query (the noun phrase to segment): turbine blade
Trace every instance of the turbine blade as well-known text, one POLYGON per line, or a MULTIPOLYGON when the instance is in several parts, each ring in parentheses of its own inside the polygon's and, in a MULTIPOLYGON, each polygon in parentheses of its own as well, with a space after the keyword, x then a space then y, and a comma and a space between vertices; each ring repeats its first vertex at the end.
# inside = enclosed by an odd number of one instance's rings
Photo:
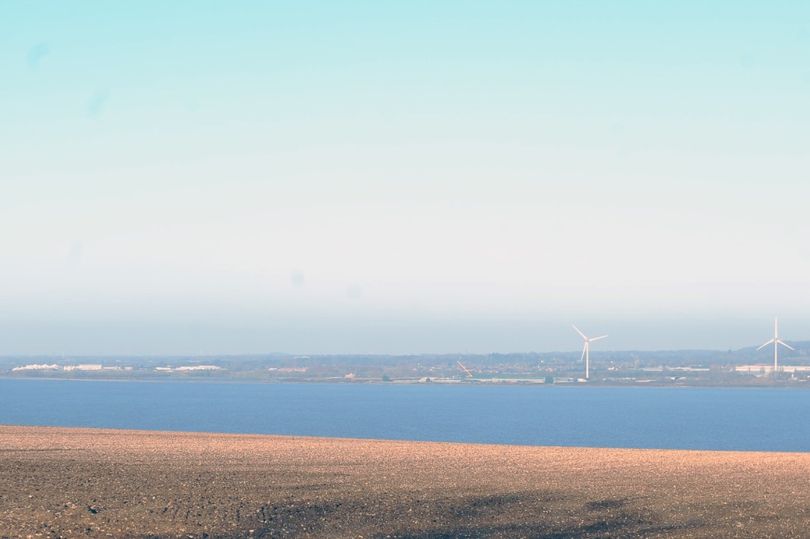
POLYGON ((758 348, 757 347, 757 351, 761 350, 767 346, 775 342, 773 338, 762 345, 758 348))
POLYGON ((572 326, 575 330, 583 339, 587 340, 588 338, 584 333, 577 328, 578 327, 572 324, 572 326))
POLYGON ((591 341, 591 342, 603 339, 608 337, 608 335, 604 335, 600 336, 588 339, 591 341))
POLYGON ((585 356, 587 349, 587 343, 586 345, 583 349, 580 361, 584 361, 585 356))
POLYGON ((782 345, 791 350, 795 351, 795 348, 792 347, 786 343, 780 340, 778 340, 777 343, 782 345))

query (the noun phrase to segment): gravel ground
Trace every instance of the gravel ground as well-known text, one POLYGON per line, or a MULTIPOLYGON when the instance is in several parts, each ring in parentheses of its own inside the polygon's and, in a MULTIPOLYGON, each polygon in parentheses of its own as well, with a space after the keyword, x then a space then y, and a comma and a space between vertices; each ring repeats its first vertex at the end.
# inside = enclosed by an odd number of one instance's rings
POLYGON ((810 537, 810 454, 636 450, 509 446, 208 434, 0 426, 0 537, 108 536, 121 537, 558 537, 810 537))

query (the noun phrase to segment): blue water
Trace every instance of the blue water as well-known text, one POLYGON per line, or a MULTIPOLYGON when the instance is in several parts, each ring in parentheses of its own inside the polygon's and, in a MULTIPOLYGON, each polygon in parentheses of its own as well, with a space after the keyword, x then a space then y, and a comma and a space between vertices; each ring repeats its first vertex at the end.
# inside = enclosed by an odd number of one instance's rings
POLYGON ((782 389, 647 388, 328 384, 189 383, 185 382, 110 382, 0 379, 0 424, 68 426, 247 433, 543 445, 654 448, 810 451, 810 391, 782 389))

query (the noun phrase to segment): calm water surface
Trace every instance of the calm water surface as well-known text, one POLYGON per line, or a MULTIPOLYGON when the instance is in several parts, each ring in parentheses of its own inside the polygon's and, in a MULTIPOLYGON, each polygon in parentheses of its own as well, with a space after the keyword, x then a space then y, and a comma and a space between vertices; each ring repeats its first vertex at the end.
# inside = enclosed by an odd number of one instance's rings
POLYGON ((542 445, 659 448, 810 451, 810 391, 782 389, 645 388, 330 384, 285 384, 109 381, 0 380, 0 424, 69 426, 275 434, 542 445))

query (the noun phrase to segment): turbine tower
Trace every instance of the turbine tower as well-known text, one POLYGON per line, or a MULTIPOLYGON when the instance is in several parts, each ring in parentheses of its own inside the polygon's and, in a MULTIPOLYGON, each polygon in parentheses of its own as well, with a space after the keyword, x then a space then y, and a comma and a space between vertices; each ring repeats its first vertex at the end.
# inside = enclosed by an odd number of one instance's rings
POLYGON ((583 350, 581 360, 585 359, 584 360, 585 364, 585 379, 588 380, 589 378, 589 357, 590 343, 599 340, 606 338, 609 335, 604 335, 597 337, 588 337, 578 328, 574 324, 572 326, 575 330, 582 338, 584 342, 583 350))
POLYGON ((780 339, 778 331, 778 318, 774 318, 774 337, 759 347, 757 350, 761 350, 767 346, 773 344, 773 354, 774 359, 773 370, 774 376, 777 372, 778 368, 778 355, 779 345, 785 346, 787 348, 791 350, 795 350, 795 349, 780 339))

